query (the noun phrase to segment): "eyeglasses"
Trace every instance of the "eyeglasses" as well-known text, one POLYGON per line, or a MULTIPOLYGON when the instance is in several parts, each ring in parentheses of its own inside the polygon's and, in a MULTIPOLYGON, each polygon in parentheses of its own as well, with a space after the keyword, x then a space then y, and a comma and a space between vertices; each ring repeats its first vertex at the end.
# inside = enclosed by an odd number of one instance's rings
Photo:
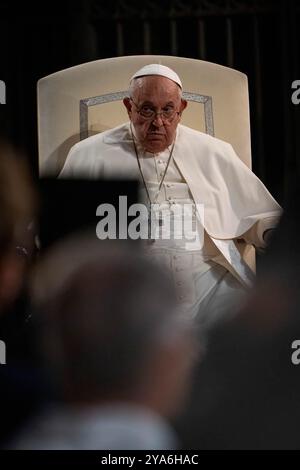
POLYGON ((134 102, 132 98, 129 99, 133 102, 133 103, 137 109, 137 111, 144 119, 149 120, 153 120, 157 118, 160 114, 162 120, 165 122, 171 123, 174 118, 176 115, 180 115, 180 112, 176 111, 173 106, 169 105, 166 106, 163 110, 159 112, 155 110, 155 109, 148 105, 143 105, 140 107, 134 102))

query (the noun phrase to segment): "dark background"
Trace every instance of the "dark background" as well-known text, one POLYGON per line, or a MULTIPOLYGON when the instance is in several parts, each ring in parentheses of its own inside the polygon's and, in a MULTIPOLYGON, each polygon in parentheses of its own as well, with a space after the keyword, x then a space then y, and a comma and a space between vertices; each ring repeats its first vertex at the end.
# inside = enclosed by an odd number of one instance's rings
POLYGON ((300 32, 297 26, 300 21, 300 4, 295 0, 249 0, 241 1, 219 0, 173 0, 159 1, 115 0, 105 1, 101 0, 25 2, 2 0, 0 7, 0 79, 6 81, 7 93, 7 105, 0 105, 0 136, 8 137, 18 148, 24 151, 30 161, 33 172, 37 176, 37 162, 36 81, 42 77, 62 69, 92 60, 122 55, 149 54, 175 55, 206 60, 235 68, 247 74, 249 78, 253 164, 253 170, 264 182, 275 197, 283 204, 290 196, 292 183, 299 173, 299 108, 291 103, 291 82, 300 78, 299 61, 300 32))

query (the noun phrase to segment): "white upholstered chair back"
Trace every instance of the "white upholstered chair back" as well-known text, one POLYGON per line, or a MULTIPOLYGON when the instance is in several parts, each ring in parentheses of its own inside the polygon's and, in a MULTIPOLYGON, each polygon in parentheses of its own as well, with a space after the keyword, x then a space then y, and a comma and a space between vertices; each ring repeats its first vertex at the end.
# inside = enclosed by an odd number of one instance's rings
POLYGON ((57 175, 61 169, 71 147, 77 142, 95 133, 111 128, 128 120, 127 114, 121 101, 127 92, 130 77, 142 66, 151 63, 161 63, 174 69, 182 79, 185 98, 189 101, 188 107, 183 114, 182 123, 198 130, 211 134, 232 144, 237 154, 251 168, 251 155, 248 84, 246 75, 232 69, 208 62, 193 59, 165 56, 142 55, 112 58, 94 61, 63 70, 43 78, 38 83, 38 117, 39 167, 40 175, 52 174, 57 175))

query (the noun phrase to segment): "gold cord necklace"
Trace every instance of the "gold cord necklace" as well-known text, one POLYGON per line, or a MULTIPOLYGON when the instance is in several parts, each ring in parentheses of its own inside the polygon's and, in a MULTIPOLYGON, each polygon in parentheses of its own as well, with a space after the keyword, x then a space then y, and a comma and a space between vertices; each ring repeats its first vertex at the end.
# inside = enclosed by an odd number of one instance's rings
POLYGON ((157 201, 159 195, 170 163, 173 153, 176 138, 175 138, 171 148, 166 167, 158 188, 158 190, 154 198, 153 203, 151 200, 150 195, 144 176, 141 166, 140 160, 138 152, 136 145, 131 123, 130 124, 130 128, 133 144, 138 165, 139 169, 146 192, 149 204, 148 225, 148 240, 152 242, 156 241, 150 237, 152 232, 151 227, 155 217, 152 212, 152 207, 157 201))

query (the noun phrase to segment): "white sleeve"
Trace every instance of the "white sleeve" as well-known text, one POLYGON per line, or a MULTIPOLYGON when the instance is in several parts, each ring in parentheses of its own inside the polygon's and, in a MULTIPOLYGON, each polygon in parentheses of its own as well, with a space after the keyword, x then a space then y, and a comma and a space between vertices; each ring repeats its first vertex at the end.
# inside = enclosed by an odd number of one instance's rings
POLYGON ((278 216, 273 216, 271 217, 267 217, 262 219, 257 222, 247 231, 240 237, 244 239, 247 243, 252 244, 258 248, 265 248, 266 244, 263 237, 265 231, 271 229, 275 229, 279 221, 280 217, 278 216))

